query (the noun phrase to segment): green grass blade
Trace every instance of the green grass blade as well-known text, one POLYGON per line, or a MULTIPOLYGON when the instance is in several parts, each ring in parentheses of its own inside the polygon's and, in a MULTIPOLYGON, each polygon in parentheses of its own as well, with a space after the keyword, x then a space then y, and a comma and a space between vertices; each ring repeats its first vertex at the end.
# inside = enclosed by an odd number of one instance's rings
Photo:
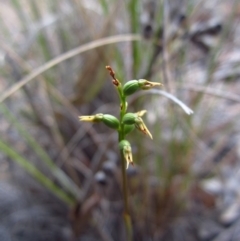
POLYGON ((72 180, 55 164, 44 150, 30 134, 23 128, 21 124, 18 123, 18 121, 3 104, 1 105, 0 106, 0 110, 4 115, 7 119, 7 120, 13 124, 23 138, 26 140, 28 144, 35 152, 46 165, 50 170, 55 178, 59 181, 64 188, 74 196, 77 198, 77 197, 80 192, 79 188, 78 188, 72 180))
MULTIPOLYGON (((131 33, 139 33, 140 29, 140 20, 139 15, 140 17, 139 10, 139 1, 137 0, 130 0, 128 4, 129 20, 130 18, 131 33)), ((141 63, 141 55, 140 44, 136 42, 132 42, 132 55, 133 63, 132 70, 133 78, 137 78, 138 71, 141 63)))
POLYGON ((109 12, 109 3, 105 0, 100 0, 100 3, 104 13, 104 15, 107 15, 109 12))
POLYGON ((45 187, 48 189, 60 199, 69 205, 73 205, 74 203, 74 198, 70 196, 55 184, 41 172, 32 164, 18 153, 10 147, 7 144, 0 140, 0 149, 3 153, 9 157, 25 170, 27 172, 32 175, 35 179, 45 187))

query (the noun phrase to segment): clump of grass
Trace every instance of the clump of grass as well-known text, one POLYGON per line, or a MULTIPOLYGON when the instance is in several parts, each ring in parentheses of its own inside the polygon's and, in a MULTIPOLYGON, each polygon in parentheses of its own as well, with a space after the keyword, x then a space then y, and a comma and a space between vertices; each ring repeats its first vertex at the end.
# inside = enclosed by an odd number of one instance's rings
MULTIPOLYGON (((106 94, 103 90, 105 79, 104 65, 111 61, 120 79, 132 79, 141 77, 162 82, 169 92, 155 89, 129 96, 128 102, 134 116, 125 115, 128 123, 144 114, 137 111, 143 103, 150 117, 154 114, 156 121, 148 122, 154 133, 154 142, 139 138, 137 133, 133 135, 127 135, 127 141, 120 146, 122 157, 124 149, 128 162, 123 165, 131 164, 130 146, 134 154, 134 160, 141 168, 140 175, 127 183, 131 191, 129 203, 133 203, 130 210, 133 223, 143 235, 156 232, 166 221, 184 203, 181 198, 185 195, 186 186, 194 180, 190 170, 198 152, 205 153, 208 164, 218 151, 218 141, 212 143, 209 149, 208 144, 210 139, 221 139, 215 137, 222 133, 224 137, 231 133, 228 125, 233 127, 237 114, 227 121, 222 129, 207 127, 213 112, 223 102, 217 101, 205 101, 206 94, 239 102, 239 97, 227 91, 227 84, 222 91, 216 90, 213 76, 218 64, 218 58, 228 37, 234 14, 229 18, 222 34, 220 43, 206 56, 206 66, 209 70, 206 76, 206 85, 212 83, 212 87, 187 83, 185 79, 184 67, 188 65, 188 57, 194 51, 187 36, 195 15, 201 8, 202 0, 194 8, 194 3, 189 4, 189 11, 181 25, 176 33, 169 37, 167 31, 171 28, 166 6, 162 2, 154 6, 155 16, 148 25, 152 30, 152 36, 145 40, 140 35, 141 29, 142 1, 131 0, 126 4, 120 1, 100 1, 100 11, 95 12, 91 6, 85 6, 84 2, 63 0, 56 4, 47 0, 30 4, 26 8, 17 0, 6 2, 16 15, 19 29, 14 29, 11 24, 7 26, 8 18, 0 20, 5 39, 1 46, 6 52, 6 62, 1 71, 8 84, 12 80, 12 86, 1 93, 0 101, 6 101, 23 87, 27 87, 26 98, 22 97, 20 102, 14 108, 15 120, 11 119, 6 111, 2 111, 4 118, 20 133, 21 141, 25 139, 29 151, 45 164, 54 178, 58 181, 57 186, 65 195, 60 195, 52 185, 42 184, 64 201, 67 197, 71 197, 71 203, 83 205, 91 200, 92 177, 101 167, 101 162, 105 160, 108 149, 109 140, 103 145, 98 140, 104 137, 92 127, 87 127, 75 121, 76 113, 90 113, 104 102, 106 94), (186 118, 179 113, 175 107, 157 96, 169 98, 180 105, 189 115, 191 111, 175 98, 187 99, 197 114, 192 118, 186 118), (50 142, 56 144, 51 150, 41 146, 38 135, 22 130, 27 121, 31 122, 43 136, 49 138, 50 142), (24 105, 29 106, 26 122, 19 122, 19 111, 24 105), (141 97, 149 93, 147 102, 141 97), (129 31, 128 35, 113 35, 129 31), (46 125, 50 117, 52 126, 46 125), (97 152, 84 150, 90 147, 97 152), (24 38, 15 38, 23 33, 24 38), (71 167, 74 172, 69 172, 67 167, 71 167), (32 101, 38 102, 38 109, 32 101), (90 80, 93 88, 88 88, 90 80)), ((38 166, 31 168, 27 163, 32 164, 32 160, 19 151, 15 145, 4 140, 1 144, 0 149, 11 159, 23 163, 22 167, 33 175, 35 179, 41 182, 41 177, 32 170, 41 170, 38 166)), ((101 116, 97 118, 111 126, 115 125, 105 119, 110 116, 101 116)), ((233 13, 238 8, 232 7, 233 13)), ((111 99, 110 107, 115 102, 111 99)), ((18 95, 14 102, 18 102, 18 95)), ((1 135, 1 142, 5 135, 1 135)), ((46 178, 51 179, 41 172, 46 178)))

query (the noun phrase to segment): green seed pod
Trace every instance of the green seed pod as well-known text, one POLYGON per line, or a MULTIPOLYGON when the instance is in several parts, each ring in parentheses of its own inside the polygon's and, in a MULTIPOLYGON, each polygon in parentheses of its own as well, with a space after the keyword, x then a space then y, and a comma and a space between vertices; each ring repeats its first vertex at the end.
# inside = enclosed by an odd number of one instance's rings
POLYGON ((111 128, 116 129, 120 128, 119 127, 119 121, 115 116, 107 114, 104 114, 101 120, 104 124, 111 128))
POLYGON ((135 124, 136 120, 137 116, 138 118, 137 114, 133 113, 129 113, 125 114, 122 121, 123 121, 123 124, 130 125, 135 124))
POLYGON ((127 135, 128 134, 135 129, 135 125, 124 125, 124 134, 127 135))
POLYGON ((140 89, 139 86, 139 84, 137 80, 131 80, 126 83, 125 84, 123 87, 123 92, 125 96, 128 96, 132 94, 138 90, 140 89))

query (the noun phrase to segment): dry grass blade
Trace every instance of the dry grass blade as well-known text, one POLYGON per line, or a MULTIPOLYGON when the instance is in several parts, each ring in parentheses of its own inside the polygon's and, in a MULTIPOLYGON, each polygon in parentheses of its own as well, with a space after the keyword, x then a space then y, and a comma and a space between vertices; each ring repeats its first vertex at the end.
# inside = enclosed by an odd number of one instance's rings
POLYGON ((240 102, 240 98, 239 95, 229 92, 216 89, 209 87, 202 86, 196 85, 191 84, 191 85, 188 84, 180 87, 182 89, 190 90, 198 92, 204 92, 202 93, 206 94, 230 100, 238 102, 240 102))
POLYGON ((31 73, 22 79, 16 84, 14 85, 4 92, 0 98, 0 103, 1 103, 18 90, 36 77, 42 73, 55 66, 62 62, 75 56, 79 54, 98 47, 102 46, 119 42, 136 41, 142 40, 140 36, 135 34, 127 34, 125 35, 118 35, 100 39, 80 46, 61 55, 56 58, 55 58, 43 65, 36 69, 31 73))
POLYGON ((149 90, 147 91, 149 92, 141 92, 138 94, 134 95, 134 97, 129 101, 131 102, 138 98, 138 97, 148 94, 154 94, 161 95, 165 97, 166 97, 174 102, 180 106, 186 113, 186 114, 190 115, 194 113, 193 110, 192 110, 185 104, 180 100, 171 94, 165 91, 153 89, 149 90))

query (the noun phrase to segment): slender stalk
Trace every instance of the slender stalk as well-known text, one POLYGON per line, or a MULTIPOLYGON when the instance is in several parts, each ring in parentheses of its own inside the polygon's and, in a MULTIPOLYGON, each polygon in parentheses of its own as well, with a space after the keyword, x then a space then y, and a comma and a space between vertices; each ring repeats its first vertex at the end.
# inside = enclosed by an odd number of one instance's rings
POLYGON ((128 196, 127 183, 126 168, 129 164, 133 164, 132 152, 130 143, 125 139, 125 135, 126 135, 135 128, 147 135, 152 139, 152 136, 145 124, 141 118, 146 112, 146 110, 143 110, 136 113, 126 113, 127 111, 128 104, 126 101, 126 97, 141 89, 147 90, 155 86, 162 85, 156 82, 151 82, 144 79, 136 80, 132 80, 125 83, 123 87, 121 82, 116 78, 115 73, 111 67, 112 66, 107 65, 106 68, 112 78, 112 82, 116 89, 118 93, 120 101, 120 119, 119 119, 112 115, 99 113, 99 114, 88 116, 79 116, 80 121, 95 122, 102 122, 109 127, 114 129, 118 131, 119 147, 121 151, 121 161, 122 183, 123 183, 122 190, 124 202, 124 213, 123 213, 127 239, 128 241, 132 241, 133 236, 133 232, 130 214, 129 209, 128 196))
POLYGON ((123 192, 124 210, 124 214, 123 212, 125 226, 127 234, 127 240, 130 241, 132 240, 132 230, 131 219, 129 211, 128 195, 127 186, 127 185, 126 166, 124 158, 122 151, 121 152, 121 164, 122 180, 123 186, 122 188, 123 192))
MULTIPOLYGON (((106 66, 106 68, 109 72, 110 76, 113 78, 112 82, 116 87, 119 96, 120 102, 120 117, 118 129, 118 138, 119 143, 120 143, 125 140, 125 136, 123 118, 126 113, 127 109, 127 106, 126 97, 123 91, 122 84, 115 76, 115 72, 113 70, 110 66, 106 66)), ((129 211, 128 198, 127 182, 126 169, 126 165, 125 161, 124 152, 122 149, 120 154, 121 158, 121 163, 122 181, 123 185, 122 188, 124 203, 124 221, 126 229, 127 237, 127 241, 132 241, 132 228, 130 215, 129 211)))
POLYGON ((124 157, 122 151, 121 152, 121 168, 123 183, 123 188, 124 204, 124 211, 125 213, 129 213, 128 202, 127 184, 126 172, 125 168, 126 170, 126 167, 124 157))
MULTIPOLYGON (((123 187, 124 205, 124 212, 127 213, 129 212, 128 208, 127 185, 126 169, 126 165, 123 153, 121 150, 121 169, 122 175, 123 187)), ((125 139, 124 132, 124 124, 122 124, 122 119, 125 113, 126 113, 126 108, 125 99, 123 96, 121 99, 121 103, 120 120, 120 129, 118 135, 119 133, 119 143, 123 140, 125 139)))
MULTIPOLYGON (((124 203, 124 221, 126 229, 127 235, 127 240, 130 241, 132 240, 132 228, 131 219, 129 211, 128 195, 127 184, 126 165, 123 153, 123 151, 122 150, 120 154, 121 158, 121 163, 122 181, 123 185, 122 188, 124 203)), ((122 123, 122 119, 125 114, 127 109, 126 100, 125 96, 121 94, 121 90, 119 87, 119 94, 121 102, 120 119, 120 127, 118 132, 119 138, 119 143, 123 140, 125 139, 124 130, 124 124, 122 123)))

